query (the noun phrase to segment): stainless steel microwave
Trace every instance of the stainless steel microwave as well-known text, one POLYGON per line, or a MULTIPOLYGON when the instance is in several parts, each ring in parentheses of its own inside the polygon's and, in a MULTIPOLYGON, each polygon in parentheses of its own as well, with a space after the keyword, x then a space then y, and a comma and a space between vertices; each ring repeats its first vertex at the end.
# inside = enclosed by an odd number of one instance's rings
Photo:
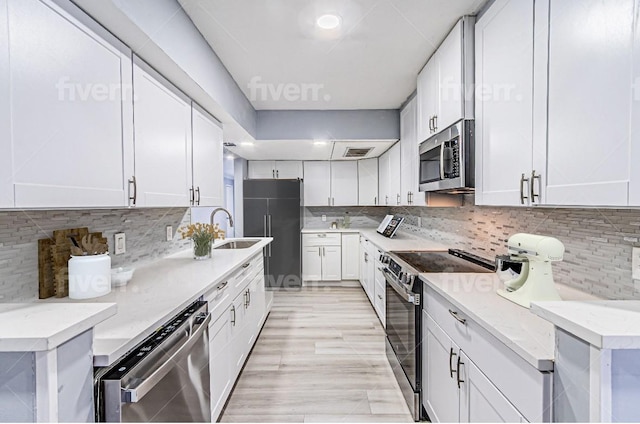
POLYGON ((475 179, 474 120, 462 120, 421 143, 419 150, 419 190, 423 192, 468 193, 474 192, 475 179))

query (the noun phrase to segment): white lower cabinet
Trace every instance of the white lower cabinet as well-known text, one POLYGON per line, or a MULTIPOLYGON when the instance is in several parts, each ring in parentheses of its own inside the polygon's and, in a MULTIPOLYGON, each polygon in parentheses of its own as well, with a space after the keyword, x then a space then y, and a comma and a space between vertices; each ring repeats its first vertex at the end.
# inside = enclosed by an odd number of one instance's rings
POLYGON ((551 422, 551 372, 539 371, 488 333, 467 315, 427 286, 425 290, 422 333, 423 347, 422 357, 423 405, 432 422, 551 422))
POLYGON ((358 280, 360 275, 359 253, 359 242, 360 236, 356 233, 351 234, 342 234, 341 244, 342 252, 342 280, 358 280))
POLYGON ((211 403, 212 418, 214 419, 220 414, 233 385, 233 377, 231 371, 231 353, 230 345, 232 333, 231 320, 232 314, 229 306, 220 317, 210 325, 209 330, 210 377, 211 403))
POLYGON ((373 243, 366 238, 361 236, 360 239, 360 282, 369 300, 380 320, 383 326, 385 326, 386 294, 386 282, 382 273, 382 265, 379 261, 380 256, 383 252, 376 247, 373 243))
POLYGON ((231 275, 227 281, 221 283, 203 297, 209 302, 209 311, 212 316, 212 323, 209 327, 209 338, 211 389, 211 401, 212 421, 215 422, 219 416, 234 385, 256 341, 271 306, 271 296, 265 291, 264 280, 264 268, 262 254, 255 256, 244 266, 231 275))
POLYGON ((341 237, 340 233, 308 233, 303 235, 303 254, 302 277, 303 281, 338 281, 342 280, 342 254, 341 237))

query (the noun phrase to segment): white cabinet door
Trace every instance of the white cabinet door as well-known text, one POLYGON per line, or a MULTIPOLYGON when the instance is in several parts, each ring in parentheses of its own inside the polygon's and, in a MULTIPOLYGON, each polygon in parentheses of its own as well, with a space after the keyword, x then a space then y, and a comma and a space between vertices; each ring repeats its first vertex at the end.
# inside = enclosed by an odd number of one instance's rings
POLYGON ((275 179, 275 161, 248 161, 248 179, 275 179))
POLYGON ((303 168, 302 161, 275 161, 276 179, 303 179, 303 168))
POLYGON ((521 205, 520 181, 523 173, 528 177, 532 167, 533 109, 533 48, 534 2, 518 0, 497 0, 476 24, 476 84, 478 88, 476 98, 476 205, 521 205))
POLYGON ((390 193, 390 151, 387 151, 379 157, 379 185, 378 183, 379 190, 379 205, 389 205, 393 204, 390 193))
POLYGON ((335 161, 331 163, 331 206, 358 206, 358 169, 356 161, 335 161))
POLYGON ((416 120, 417 113, 416 109, 417 101, 415 97, 405 107, 401 112, 401 137, 400 141, 401 157, 401 205, 425 205, 425 197, 424 193, 419 191, 419 178, 418 174, 419 168, 419 145, 416 134, 417 129, 416 120))
POLYGON ((360 275, 359 268, 359 251, 360 247, 359 238, 359 234, 356 233, 352 234, 342 234, 341 240, 342 262, 341 280, 359 280, 360 275))
POLYGON ((362 287, 366 290, 365 285, 366 287, 366 277, 367 255, 366 248, 365 244, 366 242, 364 238, 360 235, 359 256, 359 264, 360 268, 359 273, 359 280, 362 287))
MULTIPOLYGON (((593 0, 552 0, 550 10, 549 49, 548 130, 546 192, 545 204, 627 206, 630 169, 638 164, 626 161, 631 147, 630 126, 632 98, 636 85, 633 74, 633 41, 636 11, 633 0, 619 0, 608 2, 593 0)), ((539 174, 545 169, 537 169, 539 174)))
POLYGON ((401 190, 401 152, 400 143, 396 143, 389 151, 389 204, 394 205, 400 205, 402 197, 401 190))
POLYGON ((331 206, 331 166, 329 161, 305 161, 303 165, 304 169, 304 206, 331 206))
POLYGON ((463 22, 460 20, 445 39, 437 51, 437 61, 439 68, 439 110, 436 116, 435 124, 438 131, 447 128, 463 118, 463 64, 462 60, 463 54, 463 46, 462 42, 463 30, 463 22))
POLYGON ((133 175, 131 120, 131 62, 129 56, 109 44, 94 32, 51 4, 33 0, 12 0, 3 2, 0 42, 0 145, 2 152, 0 163, 0 207, 88 207, 125 206, 128 192, 127 180, 133 175), (129 120, 125 127, 122 119, 129 120))
POLYGON ((439 86, 438 88, 439 69, 437 61, 437 54, 434 54, 425 66, 418 76, 417 85, 417 110, 418 132, 418 137, 420 141, 424 141, 435 133, 434 122, 433 118, 437 115, 439 106, 439 86))
POLYGON ((459 351, 458 347, 424 310, 423 313, 423 365, 423 404, 429 416, 433 422, 443 422, 454 423, 459 422, 460 417, 459 402, 460 397, 455 374, 459 351))
POLYGON ((159 80, 136 64, 134 64, 134 86, 135 90, 134 107, 135 137, 135 163, 137 186, 137 206, 186 206, 190 204, 189 191, 192 185, 191 154, 191 108, 184 98, 168 88, 168 82, 159 80))
POLYGON ((340 281, 342 278, 342 261, 341 246, 322 246, 322 281, 340 281))
POLYGON ((358 204, 361 206, 373 206, 378 205, 378 158, 372 158, 370 159, 365 159, 357 161, 358 165, 358 204))
POLYGON ((322 247, 316 246, 303 246, 303 254, 302 277, 303 281, 320 281, 323 279, 322 270, 322 247))
POLYGON ((205 114, 200 112, 195 105, 192 110, 193 140, 193 164, 194 206, 220 206, 224 204, 223 197, 223 132, 221 127, 205 114))
POLYGON ((227 397, 231 390, 233 383, 231 372, 232 360, 231 356, 232 350, 230 347, 231 337, 231 306, 213 323, 209 327, 209 340, 211 388, 211 392, 210 396, 211 400, 212 419, 215 423, 225 404, 227 397))
POLYGON ((517 410, 463 352, 460 352, 461 358, 460 379, 465 381, 461 383, 460 396, 460 422, 471 423, 495 423, 508 422, 512 423, 525 422, 524 418, 517 410))
POLYGON ((232 380, 235 380, 243 366, 249 352, 246 341, 248 337, 246 321, 246 307, 245 309, 246 295, 244 291, 233 300, 230 310, 231 330, 231 335, 232 339, 231 346, 232 359, 230 368, 231 372, 232 380))

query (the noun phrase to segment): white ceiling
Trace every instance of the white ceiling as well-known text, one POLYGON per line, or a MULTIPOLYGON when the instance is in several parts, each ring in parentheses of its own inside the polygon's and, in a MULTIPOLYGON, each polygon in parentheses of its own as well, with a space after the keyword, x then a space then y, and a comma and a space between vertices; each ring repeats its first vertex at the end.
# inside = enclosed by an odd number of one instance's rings
POLYGON ((252 143, 240 143, 235 147, 228 147, 225 149, 239 157, 250 160, 349 160, 342 157, 346 148, 373 148, 364 158, 378 157, 392 146, 397 140, 385 140, 365 141, 361 140, 353 141, 325 141, 301 140, 258 140, 252 143))
POLYGON ((178 0, 182 6, 225 65, 235 80, 256 109, 298 110, 303 109, 396 109, 416 87, 416 75, 458 19, 463 15, 475 13, 486 0, 178 0), (315 26, 316 18, 326 13, 336 13, 342 17, 342 25, 336 30, 321 30, 315 26))

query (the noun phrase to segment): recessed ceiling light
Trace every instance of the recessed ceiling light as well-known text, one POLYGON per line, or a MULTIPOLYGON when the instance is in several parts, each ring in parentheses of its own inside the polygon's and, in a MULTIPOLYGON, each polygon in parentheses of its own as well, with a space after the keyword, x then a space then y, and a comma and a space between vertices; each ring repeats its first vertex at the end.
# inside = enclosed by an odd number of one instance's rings
POLYGON ((316 22, 318 26, 323 29, 329 30, 337 28, 341 23, 340 17, 334 14, 326 14, 319 17, 316 22))

